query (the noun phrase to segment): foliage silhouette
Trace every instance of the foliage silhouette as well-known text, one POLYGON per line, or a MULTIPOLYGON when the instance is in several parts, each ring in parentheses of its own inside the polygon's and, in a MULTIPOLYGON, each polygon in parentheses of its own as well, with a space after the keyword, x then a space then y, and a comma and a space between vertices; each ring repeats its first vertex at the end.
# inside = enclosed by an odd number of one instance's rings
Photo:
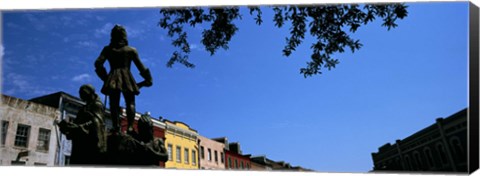
MULTIPOLYGON (((406 5, 402 3, 395 3, 393 4, 367 4, 362 6, 354 4, 307 6, 290 5, 284 6, 274 6, 270 8, 274 11, 273 21, 276 27, 281 28, 290 23, 289 31, 291 36, 286 37, 286 45, 282 51, 284 56, 290 56, 303 41, 307 32, 317 40, 311 46, 312 51, 311 58, 306 67, 299 70, 305 77, 323 73, 321 71, 322 67, 329 69, 333 68, 339 63, 338 59, 330 57, 335 53, 343 53, 347 47, 354 52, 362 47, 360 41, 350 37, 348 33, 354 33, 360 26, 368 24, 378 17, 383 20, 382 26, 387 27, 388 30, 397 27, 396 19, 404 19, 408 14, 406 5)), ((180 63, 190 68, 195 68, 194 64, 189 62, 190 45, 187 39, 187 33, 183 28, 186 24, 194 27, 199 24, 206 23, 210 23, 210 28, 203 30, 201 41, 206 50, 212 55, 220 48, 227 50, 229 42, 238 29, 234 22, 236 20, 241 20, 242 16, 239 11, 239 7, 213 7, 209 8, 195 7, 187 7, 189 8, 165 9, 160 10, 161 17, 158 25, 162 28, 168 30, 168 36, 173 38, 172 45, 179 48, 181 51, 174 51, 170 59, 167 64, 167 67, 171 67, 176 62, 180 63)), ((259 25, 263 24, 262 14, 262 10, 257 6, 248 6, 250 15, 254 15, 255 23, 259 25)))

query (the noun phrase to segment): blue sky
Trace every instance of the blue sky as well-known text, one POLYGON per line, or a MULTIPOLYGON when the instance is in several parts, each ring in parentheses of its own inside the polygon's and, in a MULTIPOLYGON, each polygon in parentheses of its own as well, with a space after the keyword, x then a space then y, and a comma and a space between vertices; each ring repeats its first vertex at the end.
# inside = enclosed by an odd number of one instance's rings
MULTIPOLYGON (((446 117, 467 107, 468 2, 450 3, 408 3, 408 17, 398 22, 399 27, 388 31, 377 21, 361 27, 352 35, 365 45, 353 54, 348 52, 334 55, 341 61, 337 68, 306 79, 299 72, 309 59, 312 39, 308 38, 289 58, 281 55, 288 32, 287 28, 277 29, 272 22, 272 10, 264 8, 264 24, 257 26, 246 8, 242 8, 243 20, 236 22, 239 30, 230 43, 230 50, 220 50, 213 57, 203 50, 200 41, 202 27, 188 28, 192 51, 190 59, 197 66, 193 70, 177 64, 171 69, 165 66, 173 50, 165 31, 156 26, 160 17, 158 8, 25 11, 2 11, 2 25, 4 53, 2 63, 3 78, 2 93, 25 99, 61 91, 76 95, 79 87, 86 83, 92 84, 99 90, 102 84, 95 74, 93 64, 103 47, 109 43, 109 33, 114 24, 121 24, 126 27, 130 45, 136 47, 144 64, 151 69, 154 79, 154 86, 144 89, 136 99, 138 112, 150 111, 154 117, 162 116, 171 120, 183 121, 207 137, 228 137, 231 142, 239 141, 245 154, 264 155, 274 160, 282 160, 319 171, 334 172, 367 172, 373 167, 371 153, 383 144, 404 138, 433 123, 437 117, 446 117)), ((141 80, 136 68, 131 67, 137 80, 141 80)))

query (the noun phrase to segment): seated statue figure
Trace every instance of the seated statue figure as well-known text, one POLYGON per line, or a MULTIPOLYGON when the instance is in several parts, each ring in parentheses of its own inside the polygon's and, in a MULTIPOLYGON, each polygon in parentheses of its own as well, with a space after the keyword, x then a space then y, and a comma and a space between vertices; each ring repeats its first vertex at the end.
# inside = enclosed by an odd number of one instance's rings
POLYGON ((146 158, 150 159, 144 164, 147 165, 149 164, 154 165, 158 165, 160 161, 165 162, 168 160, 168 156, 164 141, 160 138, 156 139, 154 137, 154 126, 152 121, 150 117, 150 113, 146 111, 146 113, 142 115, 138 121, 137 125, 138 129, 138 136, 133 136, 137 139, 136 140, 140 142, 148 149, 146 153, 145 154, 145 158, 146 158))
POLYGON ((127 135, 122 133, 115 135, 110 135, 107 140, 108 146, 107 163, 114 165, 125 165, 148 166, 153 166, 158 167, 161 162, 166 162, 168 159, 168 155, 162 138, 154 139, 154 127, 152 122, 148 113, 147 114, 142 115, 138 121, 137 126, 138 133, 134 132, 127 135))
POLYGON ((105 154, 107 149, 106 142, 106 131, 104 123, 104 107, 93 86, 88 84, 86 85, 82 85, 79 90, 80 98, 87 103, 78 111, 78 112, 73 122, 68 122, 64 120, 56 124, 60 127, 60 132, 66 135, 67 139, 72 140, 72 147, 70 164, 75 165, 94 165, 103 164, 105 154))

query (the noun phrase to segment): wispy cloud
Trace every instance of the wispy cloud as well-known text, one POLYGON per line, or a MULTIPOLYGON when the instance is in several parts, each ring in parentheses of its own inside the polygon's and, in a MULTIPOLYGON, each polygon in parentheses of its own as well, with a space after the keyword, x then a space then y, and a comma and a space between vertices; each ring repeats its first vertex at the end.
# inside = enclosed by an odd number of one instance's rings
POLYGON ((192 49, 197 49, 198 47, 198 45, 196 44, 191 44, 190 47, 192 49))
POLYGON ((58 35, 58 37, 60 37, 62 41, 66 43, 73 42, 78 42, 85 41, 89 40, 89 38, 88 34, 82 33, 71 33, 73 34, 65 35, 58 35))
POLYGON ((67 57, 68 62, 72 64, 73 65, 75 65, 79 68, 83 67, 86 68, 93 66, 93 62, 89 62, 85 59, 83 59, 77 56, 69 56, 71 57, 67 57))
POLYGON ((65 16, 61 16, 60 19, 60 20, 64 26, 70 26, 74 24, 73 22, 73 18, 71 16, 63 15, 65 16))
POLYGON ((190 47, 191 50, 199 51, 203 51, 201 47, 199 47, 199 44, 191 44, 190 47))
POLYGON ((150 67, 155 67, 161 64, 161 60, 162 59, 153 57, 145 56, 141 56, 141 60, 145 66, 150 67))
POLYGON ((12 22, 8 22, 6 25, 6 27, 11 28, 17 30, 21 30, 21 31, 25 30, 25 27, 19 25, 12 22))
POLYGON ((164 35, 160 35, 159 39, 162 41, 165 41, 166 40, 164 35))
MULTIPOLYGON (((14 66, 22 63, 21 61, 14 59, 6 58, 8 57, 12 57, 10 56, 14 53, 10 50, 5 50, 5 48, 4 46, 0 44, 0 58, 1 63, 0 64, 4 67, 0 67, 0 70, 4 72, 3 73, 13 70, 14 66)), ((0 78, 4 78, 2 77, 0 77, 0 78)))
POLYGON ((71 80, 75 82, 89 82, 93 79, 92 78, 89 74, 85 73, 83 74, 77 75, 72 78, 71 80))
POLYGON ((2 44, 0 44, 0 59, 1 57, 3 61, 3 57, 5 53, 4 52, 4 48, 2 44))
MULTIPOLYGON (((130 39, 138 38, 140 39, 144 39, 147 37, 143 36, 150 30, 144 28, 145 25, 140 24, 136 24, 134 25, 130 24, 128 25, 123 25, 125 28, 127 33, 127 37, 130 39)), ((104 36, 109 36, 112 28, 113 28, 115 24, 108 22, 99 28, 95 29, 95 31, 94 36, 97 38, 106 37, 104 36)))
POLYGON ((109 35, 112 28, 113 28, 114 24, 110 23, 107 23, 102 26, 102 27, 95 29, 95 37, 99 38, 103 36, 107 36, 109 35))
POLYGON ((141 22, 138 23, 132 24, 130 24, 124 25, 125 29, 126 29, 128 38, 136 39, 136 38, 140 39, 144 39, 146 38, 145 34, 151 29, 148 27, 147 27, 148 25, 141 22))
POLYGON ((94 42, 90 41, 79 41, 78 43, 77 41, 77 46, 81 47, 92 48, 97 48, 98 46, 98 44, 94 42))
POLYGON ((95 16, 95 19, 99 21, 101 21, 105 20, 105 17, 101 16, 95 16))
POLYGON ((27 19, 27 20, 34 28, 35 29, 39 31, 46 31, 48 26, 52 23, 58 22, 59 21, 52 16, 48 16, 44 18, 39 18, 35 15, 31 13, 27 13, 29 14, 25 14, 23 17, 27 19))
POLYGON ((137 28, 133 28, 129 27, 131 28, 126 28, 128 37, 132 38, 136 38, 140 37, 141 38, 144 34, 146 31, 143 29, 137 28))
POLYGON ((63 42, 67 43, 70 42, 71 39, 67 36, 68 37, 63 37, 63 42))
MULTIPOLYGON (((3 60, 4 52, 4 48, 2 44, 0 44, 0 65, 4 65, 2 64, 3 60)), ((2 86, 1 83, 2 85, 2 80, 3 76, 2 73, 4 72, 0 66, 0 91, 1 93, 2 91, 3 84, 2 86)))
POLYGON ((34 83, 32 78, 20 74, 14 73, 8 73, 5 78, 4 83, 8 85, 9 89, 5 90, 5 94, 12 95, 16 94, 20 95, 31 96, 36 96, 48 94, 54 91, 53 90, 53 89, 49 87, 41 86, 37 84, 34 83))

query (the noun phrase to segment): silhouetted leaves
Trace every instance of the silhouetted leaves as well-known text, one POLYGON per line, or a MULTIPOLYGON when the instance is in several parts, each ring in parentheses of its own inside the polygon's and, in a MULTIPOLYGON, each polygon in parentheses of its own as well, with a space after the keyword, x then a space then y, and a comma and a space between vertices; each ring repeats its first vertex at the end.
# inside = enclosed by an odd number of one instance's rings
MULTIPOLYGON (((351 5, 347 4, 343 5, 305 6, 288 5, 290 6, 276 6, 272 7, 274 14, 273 20, 276 27, 281 28, 287 23, 290 23, 289 31, 290 35, 285 39, 286 45, 282 51, 285 56, 290 56, 303 41, 307 32, 317 40, 311 46, 312 51, 311 59, 307 64, 307 68, 301 68, 299 72, 306 77, 321 73, 321 67, 329 69, 334 68, 340 62, 330 56, 335 53, 343 53, 346 46, 353 52, 361 48, 362 45, 359 40, 352 39, 347 32, 353 33, 357 31, 359 27, 373 21, 377 16, 383 20, 382 26, 387 27, 388 30, 397 27, 396 21, 407 16, 407 6, 403 4, 369 4, 361 6, 353 4, 351 5)), ((181 9, 161 9, 160 12, 162 16, 159 23, 160 27, 168 30, 169 37, 176 37, 172 42, 173 45, 181 49, 181 52, 175 51, 167 64, 170 68, 176 61, 188 67, 195 67, 192 63, 188 62, 188 56, 190 49, 187 39, 187 34, 182 30, 185 24, 192 26, 203 23, 210 23, 210 29, 203 29, 201 41, 207 51, 212 55, 220 48, 227 49, 229 42, 239 28, 232 22, 241 18, 238 7, 207 8, 193 7, 181 9)), ((254 6, 249 6, 250 15, 256 14, 254 19, 259 26, 263 23, 261 8, 254 6)))

